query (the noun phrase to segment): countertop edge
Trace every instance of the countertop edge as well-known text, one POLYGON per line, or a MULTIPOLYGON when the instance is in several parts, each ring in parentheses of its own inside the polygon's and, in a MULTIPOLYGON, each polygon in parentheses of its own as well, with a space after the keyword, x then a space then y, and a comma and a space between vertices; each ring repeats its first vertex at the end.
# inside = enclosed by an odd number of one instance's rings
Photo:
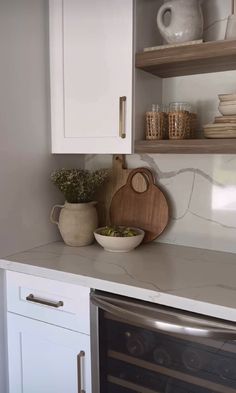
POLYGON ((232 308, 210 303, 174 295, 149 289, 140 288, 125 284, 109 281, 87 276, 41 267, 30 265, 15 261, 15 262, 3 259, 0 259, 0 268, 6 270, 12 271, 25 274, 37 276, 43 278, 65 282, 71 284, 84 286, 85 287, 104 291, 123 296, 127 296, 132 298, 150 302, 165 306, 179 309, 204 315, 229 321, 236 322, 236 310, 232 308))

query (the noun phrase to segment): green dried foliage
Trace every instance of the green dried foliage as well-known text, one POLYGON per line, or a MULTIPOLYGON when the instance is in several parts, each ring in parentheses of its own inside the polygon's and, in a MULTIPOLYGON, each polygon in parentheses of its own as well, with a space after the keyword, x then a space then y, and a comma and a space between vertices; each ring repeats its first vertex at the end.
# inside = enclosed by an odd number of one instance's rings
POLYGON ((109 173, 109 170, 105 169, 97 170, 93 172, 87 170, 79 169, 63 169, 65 168, 54 171, 51 175, 52 182, 56 185, 63 194, 65 198, 68 203, 87 203, 93 201, 94 194, 99 187, 103 184, 109 173))

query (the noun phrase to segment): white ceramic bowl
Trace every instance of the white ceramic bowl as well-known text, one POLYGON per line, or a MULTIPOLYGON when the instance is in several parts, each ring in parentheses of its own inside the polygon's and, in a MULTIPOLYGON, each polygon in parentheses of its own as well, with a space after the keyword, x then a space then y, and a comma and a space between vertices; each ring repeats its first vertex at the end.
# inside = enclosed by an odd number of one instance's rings
POLYGON ((94 233, 95 238, 100 245, 104 248, 104 250, 111 252, 119 252, 121 253, 128 252, 140 245, 143 240, 145 233, 144 231, 138 228, 134 228, 132 227, 130 228, 134 230, 138 233, 136 236, 128 237, 111 237, 102 235, 99 233, 104 227, 102 228, 98 228, 94 233))
POLYGON ((221 107, 222 106, 235 105, 236 105, 236 100, 232 100, 234 101, 226 101, 220 102, 221 107))
POLYGON ((223 102, 236 101, 236 94, 222 94, 218 95, 220 101, 223 102))
POLYGON ((222 103, 220 103, 219 108, 219 112, 224 116, 236 116, 236 101, 234 104, 222 105, 222 103))

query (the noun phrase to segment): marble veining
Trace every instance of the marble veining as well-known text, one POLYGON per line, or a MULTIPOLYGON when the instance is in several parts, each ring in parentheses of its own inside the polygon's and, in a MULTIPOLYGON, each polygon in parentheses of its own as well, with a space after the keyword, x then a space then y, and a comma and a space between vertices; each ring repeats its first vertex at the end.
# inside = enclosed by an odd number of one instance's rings
MULTIPOLYGON (((226 185, 216 180, 208 174, 202 170, 197 168, 185 168, 181 170, 174 172, 168 172, 166 173, 161 171, 158 166, 153 157, 146 155, 141 155, 140 159, 154 169, 157 175, 160 180, 177 176, 183 173, 193 173, 192 184, 189 196, 188 204, 184 213, 179 217, 172 217, 173 220, 178 220, 184 218, 187 213, 189 213, 199 218, 222 226, 222 227, 236 230, 236 223, 234 226, 225 224, 222 222, 200 215, 195 212, 191 211, 191 205, 193 194, 195 190, 196 182, 196 177, 199 176, 203 178, 212 185, 219 187, 226 190, 226 185)), ((231 160, 227 162, 232 162, 231 160)))
POLYGON ((227 24, 228 16, 231 14, 232 4, 231 0, 204 0, 202 3, 203 12, 204 16, 204 39, 207 41, 223 40, 225 37, 226 28, 227 24))
POLYGON ((69 247, 61 242, 56 242, 17 254, 9 257, 5 260, 0 260, 0 268, 6 269, 85 286, 153 302, 159 304, 208 315, 236 322, 236 300, 235 296, 236 288, 235 278, 236 274, 236 259, 235 254, 212 251, 196 248, 154 243, 142 246, 132 252, 125 254, 116 254, 105 252, 98 244, 87 247, 75 248, 69 247))
POLYGON ((178 170, 165 172, 161 170, 157 163, 156 159, 155 161, 155 156, 144 154, 145 155, 140 155, 140 160, 147 164, 154 169, 159 179, 169 179, 177 176, 184 173, 192 173, 194 177, 193 178, 194 182, 195 180, 195 176, 197 175, 201 176, 211 183, 220 187, 224 187, 224 184, 221 183, 217 181, 212 177, 208 174, 202 170, 198 168, 193 168, 189 167, 180 169, 178 170))

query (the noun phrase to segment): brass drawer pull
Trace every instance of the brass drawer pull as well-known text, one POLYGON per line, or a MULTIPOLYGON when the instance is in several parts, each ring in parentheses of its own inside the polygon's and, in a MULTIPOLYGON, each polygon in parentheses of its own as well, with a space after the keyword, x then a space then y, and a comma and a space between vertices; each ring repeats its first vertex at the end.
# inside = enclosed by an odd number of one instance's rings
POLYGON ((122 139, 126 138, 126 133, 125 126, 126 120, 125 122, 126 114, 126 102, 127 98, 124 96, 122 97, 120 97, 120 102, 119 106, 120 110, 119 121, 119 134, 122 139))
POLYGON ((64 303, 61 301, 54 302, 54 301, 47 300, 40 298, 36 297, 32 294, 31 294, 26 297, 27 302, 28 301, 31 302, 48 306, 56 308, 63 307, 64 303))
POLYGON ((86 393, 86 392, 83 388, 83 361, 85 357, 85 353, 86 352, 82 351, 78 354, 77 358, 77 362, 78 380, 78 393, 86 393))

